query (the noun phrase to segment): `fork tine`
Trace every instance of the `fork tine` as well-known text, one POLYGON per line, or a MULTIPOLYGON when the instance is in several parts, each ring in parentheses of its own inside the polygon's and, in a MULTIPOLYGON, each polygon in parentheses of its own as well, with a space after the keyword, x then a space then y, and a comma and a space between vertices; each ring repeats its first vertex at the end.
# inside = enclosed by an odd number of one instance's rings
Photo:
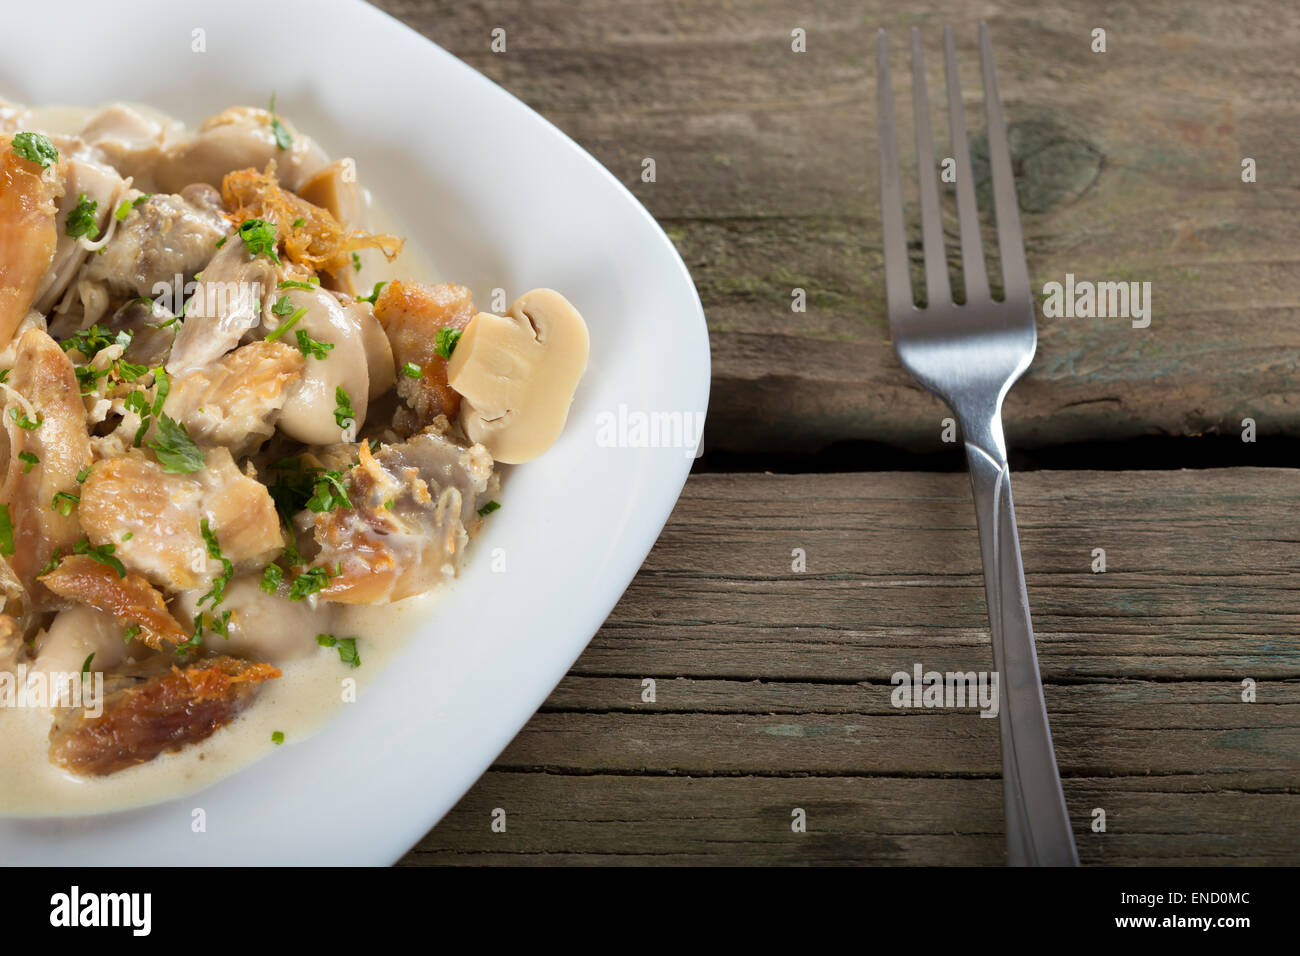
POLYGON ((987 129, 999 245, 1006 298, 1029 295, 1029 285, 1005 120, 998 91, 990 37, 986 24, 980 22, 979 34, 987 129))
POLYGON ((898 160, 898 147, 888 60, 887 36, 883 29, 877 32, 877 83, 882 234, 888 309, 891 321, 912 311, 914 306, 910 279, 898 160))
POLYGON ((951 297, 937 183, 929 104, 919 30, 911 28, 911 50, 913 81, 913 103, 917 145, 917 155, 923 249, 926 274, 927 301, 930 305, 949 304, 951 297))
POLYGON ((956 167, 956 194, 965 290, 967 303, 989 298, 989 289, 979 223, 961 94, 960 77, 956 61, 953 31, 950 26, 945 26, 943 31, 950 132, 956 167))

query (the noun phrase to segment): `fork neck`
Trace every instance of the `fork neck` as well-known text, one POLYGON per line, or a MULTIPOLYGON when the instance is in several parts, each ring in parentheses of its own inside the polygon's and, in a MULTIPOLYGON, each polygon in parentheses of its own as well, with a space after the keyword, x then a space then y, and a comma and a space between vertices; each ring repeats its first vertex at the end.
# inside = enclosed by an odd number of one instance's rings
POLYGON ((998 463, 1005 464, 1007 460, 1005 441, 1001 416, 1001 396, 991 407, 964 408, 958 415, 964 441, 969 451, 973 446, 998 463))

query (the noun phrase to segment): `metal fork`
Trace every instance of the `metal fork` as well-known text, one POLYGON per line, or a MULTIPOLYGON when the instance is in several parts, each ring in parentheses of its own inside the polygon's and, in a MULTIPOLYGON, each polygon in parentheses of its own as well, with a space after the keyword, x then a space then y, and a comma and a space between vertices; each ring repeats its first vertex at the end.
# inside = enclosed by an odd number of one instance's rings
POLYGON ((985 270, 952 30, 943 29, 949 117, 956 172, 956 195, 966 297, 964 306, 951 301, 928 102, 919 31, 911 30, 913 89, 927 306, 914 306, 909 270, 886 35, 878 32, 877 81, 883 245, 891 335, 901 363, 919 382, 953 409, 963 434, 977 515, 995 667, 999 675, 1000 723, 1008 860, 1011 865, 1077 865, 1078 861, 1055 758, 1038 667, 1017 532, 1001 416, 1004 397, 1031 362, 1036 349, 1036 330, 1004 117, 997 89, 992 49, 987 27, 981 22, 979 34, 989 152, 1005 299, 992 300, 985 270))

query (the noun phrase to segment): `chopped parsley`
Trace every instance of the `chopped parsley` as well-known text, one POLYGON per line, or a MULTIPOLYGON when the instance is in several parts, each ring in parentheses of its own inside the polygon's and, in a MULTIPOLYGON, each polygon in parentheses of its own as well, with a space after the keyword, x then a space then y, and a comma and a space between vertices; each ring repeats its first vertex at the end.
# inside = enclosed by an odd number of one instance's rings
POLYGON ((382 281, 375 284, 370 295, 364 297, 360 296, 356 297, 358 302, 367 302, 375 304, 383 287, 388 283, 382 281))
POLYGON ((285 739, 285 734, 281 731, 274 731, 271 735, 272 742, 276 745, 282 745, 285 739))
POLYGON ((435 352, 445 360, 450 358, 463 334, 461 330, 450 327, 442 327, 435 334, 435 352))
POLYGON ((269 110, 271 117, 270 125, 278 148, 283 151, 291 148, 293 142, 291 134, 281 122, 275 112, 275 95, 272 94, 269 110))
POLYGON ((356 646, 356 638, 337 638, 329 634, 322 633, 317 635, 316 641, 320 646, 336 648, 341 662, 348 664, 355 668, 360 666, 361 662, 356 646))
POLYGON ((277 287, 280 289, 292 288, 307 291, 314 291, 319 287, 320 281, 318 277, 312 276, 306 282, 298 280, 286 280, 279 282, 277 287))
POLYGON ((402 368, 402 374, 413 379, 419 379, 422 374, 422 368, 418 364, 411 362, 407 362, 402 368))
POLYGON ((243 221, 238 228, 237 233, 244 243, 249 253, 254 256, 264 254, 278 264, 280 262, 277 251, 278 240, 274 224, 260 219, 249 219, 243 221))
MULTIPOLYGON (((206 600, 211 599, 213 609, 223 601, 226 586, 234 574, 234 564, 223 556, 216 534, 211 529, 207 518, 202 518, 200 525, 201 534, 205 543, 208 555, 212 558, 220 561, 223 567, 223 572, 213 580, 211 589, 197 600, 197 605, 201 606, 206 600)), ((225 624, 228 618, 221 623, 220 632, 225 636, 225 624)))
POLYGON ((352 266, 356 272, 360 272, 362 268, 362 263, 359 255, 360 254, 354 251, 351 255, 352 266))
POLYGON ((60 344, 65 352, 75 350, 86 356, 87 359, 92 359, 102 350, 116 344, 128 348, 132 340, 132 333, 125 330, 113 333, 95 324, 87 329, 79 331, 67 337, 60 344))
POLYGON ((92 241, 99 236, 99 228, 97 222, 97 214, 98 202, 88 199, 85 193, 80 193, 76 207, 69 211, 65 226, 66 235, 73 238, 85 237, 92 241))
POLYGON ((309 356, 322 361, 327 358, 330 351, 334 348, 333 344, 312 339, 305 330, 296 330, 296 336, 299 349, 305 356, 309 356))
MULTIPOLYGON (((113 568, 120 578, 124 578, 126 574, 125 568, 120 560, 114 557, 115 546, 111 544, 99 546, 92 546, 87 538, 84 537, 74 545, 74 553, 86 555, 98 562, 113 568)), ((52 563, 57 563, 57 553, 52 563)))
POLYGON ((0 371, 0 383, 6 382, 10 373, 11 369, 4 369, 0 371))
POLYGON ((73 509, 80 501, 80 496, 63 491, 55 493, 52 500, 51 508, 64 516, 70 516, 73 509))
POLYGON ((0 504, 0 555, 8 556, 14 554, 16 549, 14 541, 14 528, 10 512, 7 504, 0 504))
POLYGON ((125 200, 119 205, 114 214, 115 219, 120 222, 125 220, 133 208, 138 208, 150 199, 153 194, 146 193, 139 196, 132 200, 125 200))
POLYGON ((350 511, 351 505, 347 489, 342 481, 342 473, 333 471, 325 471, 316 475, 314 482, 314 493, 306 503, 306 507, 317 514, 340 508, 350 511))
POLYGON ((478 515, 482 517, 492 513, 500 509, 500 504, 494 500, 491 500, 482 507, 477 510, 478 515))
POLYGON ((337 426, 346 430, 355 424, 355 413, 350 403, 350 398, 347 392, 340 386, 336 388, 336 408, 334 414, 337 426))
POLYGON ((9 413, 11 417, 19 427, 25 430, 34 430, 41 424, 43 420, 39 414, 34 422, 30 419, 15 406, 9 409, 9 413))
POLYGON ((296 576, 291 584, 289 598, 293 601, 300 601, 312 594, 319 592, 328 586, 331 575, 325 567, 313 567, 296 576))
POLYGON ((158 439, 147 444, 155 453, 165 472, 187 474, 198 470, 204 466, 206 459, 183 425, 162 412, 158 419, 158 439))
POLYGON ((47 168, 59 159, 57 150, 48 138, 40 133, 26 132, 19 132, 13 137, 12 146, 13 152, 25 159, 38 164, 43 168, 47 168))
POLYGON ((39 458, 33 453, 24 450, 19 453, 18 458, 24 463, 23 474, 29 473, 32 467, 39 463, 39 458))
POLYGON ((272 564, 267 566, 264 572, 260 587, 266 594, 275 594, 278 589, 283 577, 283 573, 281 569, 278 565, 272 564))
MULTIPOLYGON (((283 322, 272 332, 266 336, 265 341, 275 341, 302 318, 308 311, 306 307, 302 307, 295 311, 290 318, 283 322)), ((275 311, 274 305, 271 311, 275 311)))
POLYGON ((92 652, 85 660, 81 668, 81 675, 83 679, 89 675, 91 664, 96 653, 92 652))
POLYGON ((138 636, 142 629, 140 625, 133 623, 128 626, 124 632, 124 643, 128 643, 137 636, 138 636))
POLYGON ((119 358, 114 364, 113 368, 117 375, 124 381, 133 381, 147 373, 149 371, 147 365, 131 363, 119 358))
POLYGON ((294 309, 292 302, 287 295, 283 295, 273 304, 271 309, 272 313, 283 318, 293 313, 294 309))

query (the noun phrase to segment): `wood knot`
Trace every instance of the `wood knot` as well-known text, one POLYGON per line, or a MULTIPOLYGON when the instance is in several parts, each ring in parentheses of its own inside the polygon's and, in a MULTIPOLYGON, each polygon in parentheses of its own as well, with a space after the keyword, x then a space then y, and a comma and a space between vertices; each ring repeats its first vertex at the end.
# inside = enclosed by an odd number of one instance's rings
MULTIPOLYGON (((1095 145, 1052 119, 1036 118, 1009 123, 1008 135, 1019 208, 1024 212, 1042 213, 1056 206, 1072 203, 1090 188, 1100 175, 1103 154, 1095 145)), ((985 209, 993 209, 988 154, 987 130, 973 137, 971 144, 971 163, 980 205, 985 209)))

